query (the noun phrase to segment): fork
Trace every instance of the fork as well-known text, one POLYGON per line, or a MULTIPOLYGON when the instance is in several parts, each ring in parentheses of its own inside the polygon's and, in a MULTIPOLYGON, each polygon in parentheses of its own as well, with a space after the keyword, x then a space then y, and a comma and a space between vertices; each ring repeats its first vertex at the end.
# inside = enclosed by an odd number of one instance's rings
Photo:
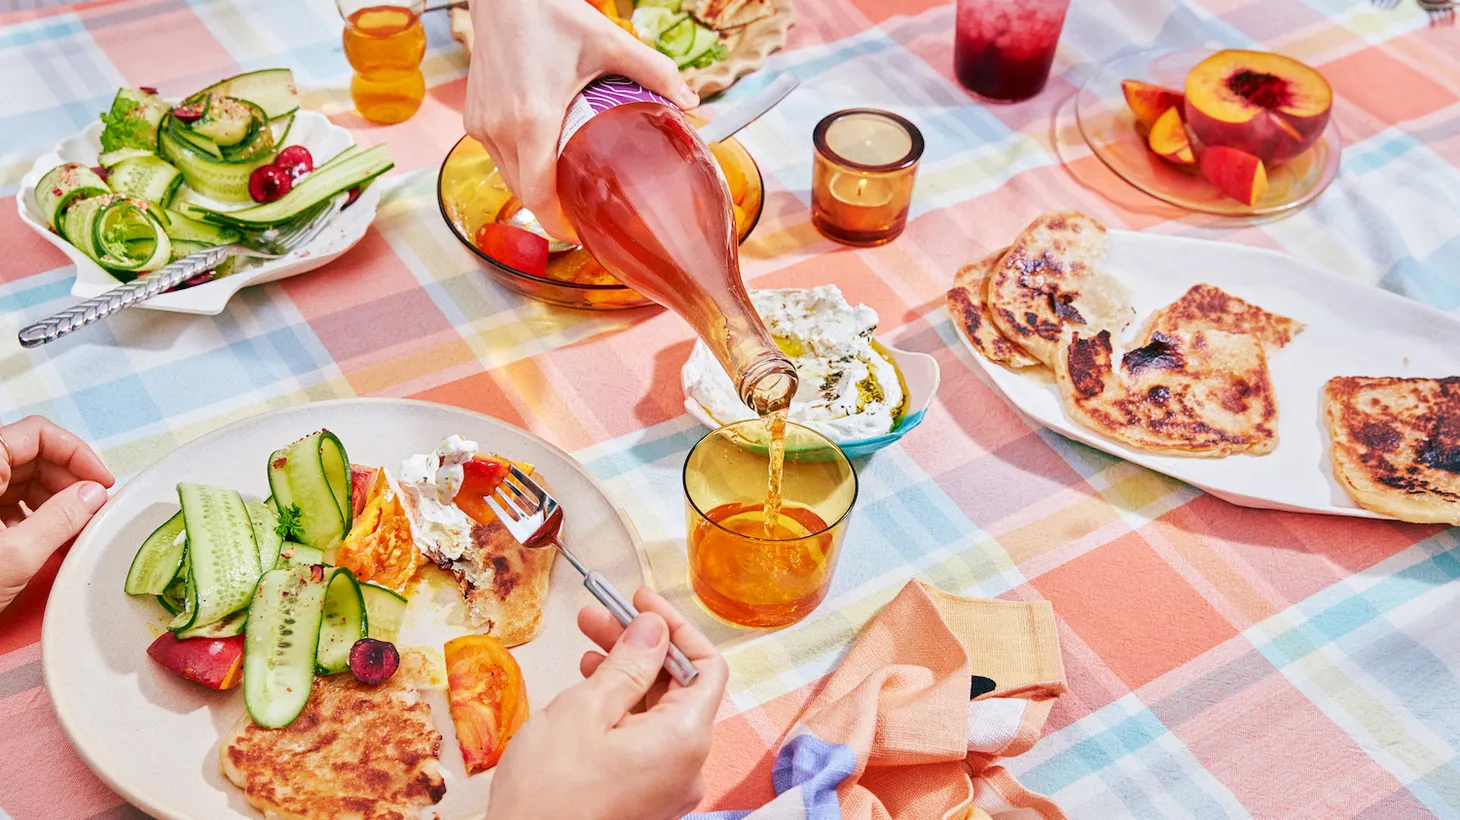
MULTIPOLYGON (((509 478, 504 478, 492 497, 485 498, 486 502, 511 535, 529 550, 555 546, 574 568, 584 576, 584 585, 614 616, 623 626, 627 626, 639 612, 630 601, 620 594, 608 579, 596 570, 590 571, 573 552, 562 543, 561 532, 563 520, 562 508, 548 492, 517 467, 511 466, 509 478)), ((698 677, 698 672, 678 648, 671 644, 663 666, 680 686, 688 686, 698 677)))
POLYGON ((313 213, 307 212, 275 237, 274 228, 243 239, 241 243, 205 249, 189 255, 153 272, 28 326, 19 332, 21 347, 31 348, 50 342, 125 308, 172 289, 201 273, 215 268, 228 258, 239 256, 264 260, 279 259, 309 244, 341 209, 346 196, 341 195, 328 205, 316 206, 313 213))

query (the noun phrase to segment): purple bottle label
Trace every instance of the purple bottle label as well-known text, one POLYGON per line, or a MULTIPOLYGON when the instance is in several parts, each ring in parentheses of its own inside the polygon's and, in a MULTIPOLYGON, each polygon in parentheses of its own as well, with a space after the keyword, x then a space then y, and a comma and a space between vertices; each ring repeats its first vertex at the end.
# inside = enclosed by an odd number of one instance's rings
POLYGON ((567 111, 558 148, 559 155, 573 134, 593 117, 619 105, 638 102, 652 102, 673 107, 672 103, 665 98, 642 87, 628 78, 618 75, 607 75, 594 80, 574 98, 567 111))

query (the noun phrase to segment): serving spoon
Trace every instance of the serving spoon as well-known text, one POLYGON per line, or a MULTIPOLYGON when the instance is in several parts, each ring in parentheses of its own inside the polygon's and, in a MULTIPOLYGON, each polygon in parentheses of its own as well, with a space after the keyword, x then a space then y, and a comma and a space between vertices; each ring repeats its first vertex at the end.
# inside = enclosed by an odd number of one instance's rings
MULTIPOLYGON (((729 138, 757 119, 780 102, 799 85, 799 79, 793 74, 787 72, 779 75, 762 90, 705 125, 698 128, 697 132, 707 146, 729 138)), ((544 230, 533 213, 525 208, 519 208, 504 223, 526 231, 548 240, 550 254, 578 249, 578 244, 555 239, 544 230)))

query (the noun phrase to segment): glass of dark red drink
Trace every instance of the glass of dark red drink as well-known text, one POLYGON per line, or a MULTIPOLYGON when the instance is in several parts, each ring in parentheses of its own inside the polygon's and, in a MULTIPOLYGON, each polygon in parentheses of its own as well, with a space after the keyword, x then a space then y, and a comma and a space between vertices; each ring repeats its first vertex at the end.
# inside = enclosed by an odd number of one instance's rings
POLYGON ((954 55, 955 73, 960 83, 969 91, 987 100, 1001 102, 1018 102, 1034 96, 1045 87, 1070 0, 958 0, 954 55))

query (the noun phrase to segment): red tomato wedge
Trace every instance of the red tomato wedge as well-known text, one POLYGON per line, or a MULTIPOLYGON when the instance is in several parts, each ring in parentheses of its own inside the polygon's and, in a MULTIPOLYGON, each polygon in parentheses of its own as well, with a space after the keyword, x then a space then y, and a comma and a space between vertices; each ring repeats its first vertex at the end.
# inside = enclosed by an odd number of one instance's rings
POLYGON ((357 518, 363 510, 373 485, 377 469, 354 464, 351 467, 353 513, 357 518))
POLYGON ((147 654, 165 668, 192 682, 217 690, 224 690, 236 687, 241 680, 245 639, 243 634, 225 638, 200 638, 180 639, 173 633, 168 631, 163 633, 148 647, 147 654))
POLYGON ((527 692, 520 668, 506 647, 498 640, 486 635, 467 635, 445 643, 444 652, 448 681, 450 711, 467 772, 473 774, 489 769, 497 764, 511 738, 529 717, 527 692))
POLYGON ((480 226, 475 237, 475 244, 483 253, 495 260, 524 273, 536 276, 545 276, 550 244, 547 240, 521 228, 501 223, 491 222, 480 226))
POLYGON ((497 456, 478 455, 463 464, 463 483, 454 501, 457 507, 478 523, 489 526, 496 518, 484 499, 494 494, 508 474, 512 462, 497 456))

